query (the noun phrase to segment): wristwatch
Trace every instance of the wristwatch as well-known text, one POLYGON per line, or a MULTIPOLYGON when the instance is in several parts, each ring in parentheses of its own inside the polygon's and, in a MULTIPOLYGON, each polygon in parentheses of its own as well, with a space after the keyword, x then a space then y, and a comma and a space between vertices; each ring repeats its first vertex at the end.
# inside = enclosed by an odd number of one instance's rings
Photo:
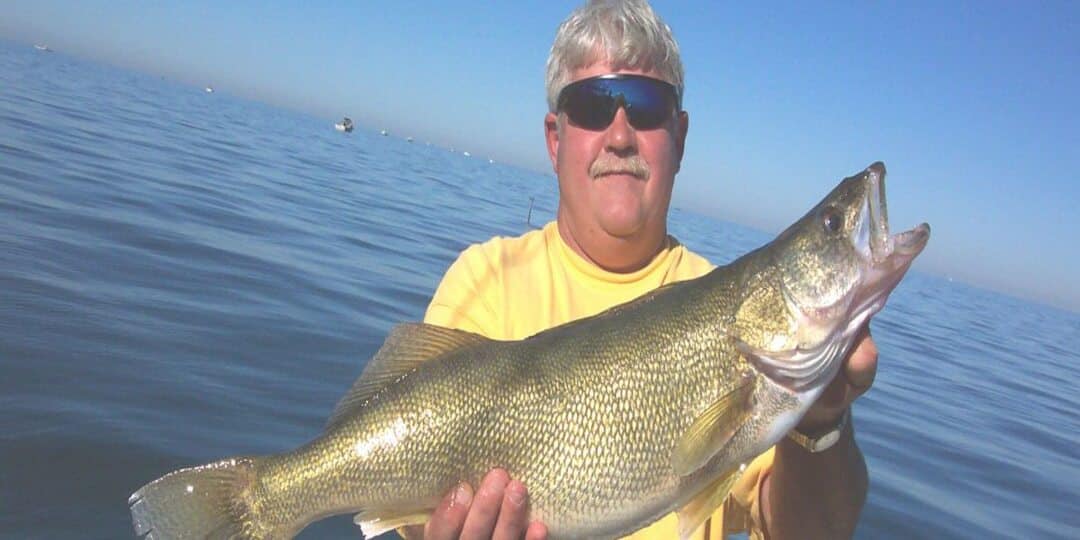
POLYGON ((814 437, 809 436, 798 431, 798 429, 792 429, 787 436, 790 439, 811 453, 818 453, 828 449, 835 445, 839 440, 844 430, 850 419, 850 406, 843 413, 835 426, 828 430, 814 437))

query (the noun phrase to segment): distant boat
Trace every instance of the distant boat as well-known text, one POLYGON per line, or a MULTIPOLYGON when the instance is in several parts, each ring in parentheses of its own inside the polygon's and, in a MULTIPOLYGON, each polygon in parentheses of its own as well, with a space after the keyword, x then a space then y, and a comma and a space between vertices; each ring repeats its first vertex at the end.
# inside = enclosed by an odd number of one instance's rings
POLYGON ((209 86, 206 86, 205 88, 205 92, 208 93, 213 93, 214 91, 213 87, 209 86))
POLYGON ((463 154, 465 157, 469 157, 471 156, 470 152, 466 151, 464 151, 463 154))
POLYGON ((414 140, 413 137, 410 136, 406 138, 406 141, 411 143, 414 140))
POLYGON ((45 52, 52 52, 54 51, 45 44, 36 44, 34 45, 35 49, 45 52))
POLYGON ((381 135, 386 136, 388 135, 388 131, 386 129, 382 129, 380 132, 381 135))
POLYGON ((348 117, 344 117, 342 121, 333 125, 337 131, 348 132, 352 132, 354 128, 353 121, 348 117))

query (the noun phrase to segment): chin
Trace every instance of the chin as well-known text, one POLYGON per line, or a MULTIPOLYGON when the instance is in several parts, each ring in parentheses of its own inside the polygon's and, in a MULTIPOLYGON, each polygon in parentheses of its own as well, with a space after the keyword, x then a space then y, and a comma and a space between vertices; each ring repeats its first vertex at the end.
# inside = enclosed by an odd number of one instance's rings
POLYGON ((599 221, 601 227, 609 236, 626 239, 635 236, 645 228, 645 221, 636 217, 620 216, 616 217, 609 216, 605 217, 601 217, 599 221))

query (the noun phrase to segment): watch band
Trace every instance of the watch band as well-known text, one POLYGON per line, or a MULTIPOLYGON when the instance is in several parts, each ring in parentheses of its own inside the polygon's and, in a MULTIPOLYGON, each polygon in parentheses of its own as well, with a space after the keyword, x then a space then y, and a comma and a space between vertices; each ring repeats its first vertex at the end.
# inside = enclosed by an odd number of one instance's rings
POLYGON ((835 445, 839 440, 850 419, 850 406, 844 412, 834 427, 816 437, 811 437, 798 431, 797 429, 792 429, 787 436, 790 439, 811 453, 818 453, 828 449, 835 445))

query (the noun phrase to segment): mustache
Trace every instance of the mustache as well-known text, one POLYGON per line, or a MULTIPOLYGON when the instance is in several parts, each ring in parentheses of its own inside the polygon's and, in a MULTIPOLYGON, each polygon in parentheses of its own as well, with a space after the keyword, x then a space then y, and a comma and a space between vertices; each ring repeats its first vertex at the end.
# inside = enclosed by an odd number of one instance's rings
POLYGON ((639 155, 635 155, 624 158, 614 158, 606 156, 600 157, 591 164, 588 172, 591 178, 595 179, 603 175, 616 173, 629 174, 642 180, 647 180, 650 175, 649 164, 639 155))

